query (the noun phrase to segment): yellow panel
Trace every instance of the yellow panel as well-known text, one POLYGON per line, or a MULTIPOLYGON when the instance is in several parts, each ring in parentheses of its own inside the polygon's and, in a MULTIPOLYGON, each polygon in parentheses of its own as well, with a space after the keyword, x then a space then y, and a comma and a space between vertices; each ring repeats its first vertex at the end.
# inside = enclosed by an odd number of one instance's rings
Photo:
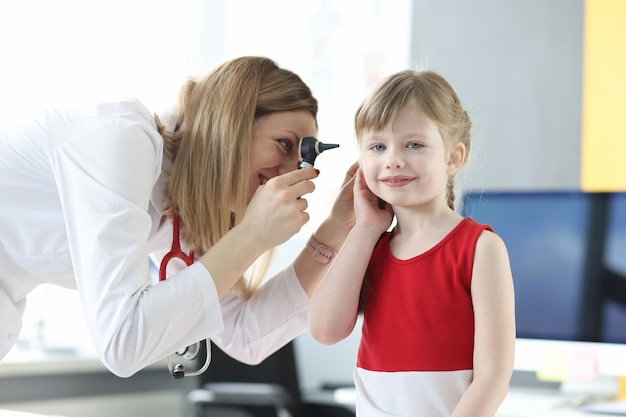
POLYGON ((626 0, 585 0, 585 18, 583 56, 583 81, 581 171, 581 186, 584 191, 626 191, 626 0))

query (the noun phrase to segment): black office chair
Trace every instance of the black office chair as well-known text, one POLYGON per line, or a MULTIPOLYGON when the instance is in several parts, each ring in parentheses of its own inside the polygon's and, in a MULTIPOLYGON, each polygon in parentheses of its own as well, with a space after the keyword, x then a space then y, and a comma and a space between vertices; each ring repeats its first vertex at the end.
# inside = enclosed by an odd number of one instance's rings
MULTIPOLYGON (((211 363, 207 371, 200 376, 201 386, 187 394, 185 414, 189 417, 355 417, 354 410, 332 401, 332 392, 327 393, 323 400, 309 401, 304 400, 300 388, 296 365, 294 342, 291 342, 257 365, 246 365, 230 357, 215 345, 211 345, 211 363)), ((204 364, 204 358, 198 359, 204 364)))

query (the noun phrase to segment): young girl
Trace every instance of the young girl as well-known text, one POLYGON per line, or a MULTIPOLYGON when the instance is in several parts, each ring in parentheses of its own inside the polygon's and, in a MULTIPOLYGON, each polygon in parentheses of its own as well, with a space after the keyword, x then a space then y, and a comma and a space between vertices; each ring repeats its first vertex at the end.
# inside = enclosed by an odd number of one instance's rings
POLYGON ((311 333, 320 342, 332 345, 352 333, 359 312, 363 312, 362 336, 354 376, 357 395, 357 416, 382 416, 493 416, 507 392, 512 372, 515 338, 513 283, 507 252, 503 241, 488 227, 454 212, 453 178, 465 162, 470 148, 471 122, 456 93, 445 79, 430 71, 403 71, 388 77, 369 95, 357 110, 355 124, 361 157, 354 188, 354 205, 357 221, 311 301, 309 316, 311 333), (394 214, 397 224, 389 233, 394 214))

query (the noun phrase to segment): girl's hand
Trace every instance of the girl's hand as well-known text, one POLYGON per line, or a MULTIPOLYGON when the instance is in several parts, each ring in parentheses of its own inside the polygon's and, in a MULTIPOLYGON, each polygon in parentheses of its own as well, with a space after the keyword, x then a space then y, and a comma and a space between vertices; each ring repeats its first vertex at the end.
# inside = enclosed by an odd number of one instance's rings
POLYGON ((393 219, 393 211, 390 204, 386 204, 384 209, 379 208, 378 198, 367 186, 361 169, 358 169, 354 183, 354 206, 357 222, 367 227, 374 229, 377 233, 381 234, 387 230, 391 224, 393 219))
POLYGON ((249 204, 240 225, 249 229, 250 238, 258 239, 265 245, 268 250, 285 242, 300 230, 303 225, 309 220, 309 214, 305 211, 308 206, 307 200, 300 197, 315 190, 315 184, 310 180, 318 176, 314 168, 306 168, 305 169, 295 170, 270 179, 263 185, 259 186, 249 204))

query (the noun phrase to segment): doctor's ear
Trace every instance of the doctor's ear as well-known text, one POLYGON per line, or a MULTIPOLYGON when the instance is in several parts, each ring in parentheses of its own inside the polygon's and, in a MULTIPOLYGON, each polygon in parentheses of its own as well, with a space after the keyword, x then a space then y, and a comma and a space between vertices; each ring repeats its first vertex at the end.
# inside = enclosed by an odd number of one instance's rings
POLYGON ((463 165, 465 161, 467 148, 461 141, 457 141, 454 145, 449 148, 448 155, 447 166, 448 164, 447 175, 454 175, 463 165))

